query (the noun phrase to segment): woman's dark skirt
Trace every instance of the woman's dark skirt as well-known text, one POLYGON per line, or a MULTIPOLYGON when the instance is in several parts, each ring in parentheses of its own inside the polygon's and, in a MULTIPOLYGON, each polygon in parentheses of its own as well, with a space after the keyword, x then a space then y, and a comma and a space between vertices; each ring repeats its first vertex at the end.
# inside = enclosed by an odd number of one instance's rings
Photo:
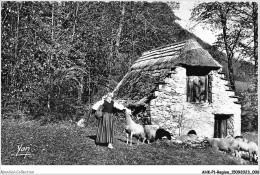
POLYGON ((97 134, 96 139, 96 144, 113 143, 114 137, 114 117, 112 113, 108 113, 107 112, 103 113, 103 116, 98 122, 97 134))

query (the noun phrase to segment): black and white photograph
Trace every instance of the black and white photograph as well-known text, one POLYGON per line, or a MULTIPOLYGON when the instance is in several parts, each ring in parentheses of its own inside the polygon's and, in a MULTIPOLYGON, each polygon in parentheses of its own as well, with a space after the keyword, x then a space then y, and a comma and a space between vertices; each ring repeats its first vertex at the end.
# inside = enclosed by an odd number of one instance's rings
POLYGON ((97 174, 205 174, 259 174, 258 159, 258 7, 258 1, 61 1, 1 1, 1 174, 97 174))

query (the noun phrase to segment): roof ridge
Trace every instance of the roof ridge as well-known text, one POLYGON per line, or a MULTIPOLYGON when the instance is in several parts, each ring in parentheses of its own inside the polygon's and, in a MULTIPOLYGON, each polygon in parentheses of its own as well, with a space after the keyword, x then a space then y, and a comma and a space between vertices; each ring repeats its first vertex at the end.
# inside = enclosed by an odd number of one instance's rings
POLYGON ((144 54, 141 55, 144 55, 150 52, 165 48, 172 46, 175 46, 180 44, 184 44, 189 40, 183 40, 185 41, 181 41, 179 42, 173 43, 158 47, 148 50, 142 53, 144 54))
POLYGON ((150 57, 148 57, 136 60, 135 63, 137 63, 145 61, 154 59, 158 59, 158 57, 160 57, 173 56, 177 54, 176 51, 178 50, 175 50, 175 52, 169 52, 161 54, 157 54, 153 55, 150 57))
POLYGON ((161 50, 155 50, 151 52, 145 54, 141 54, 143 55, 138 59, 149 57, 151 56, 165 53, 177 51, 182 49, 184 45, 184 44, 182 45, 177 45, 174 47, 171 46, 169 47, 164 48, 164 50, 160 49, 161 50))

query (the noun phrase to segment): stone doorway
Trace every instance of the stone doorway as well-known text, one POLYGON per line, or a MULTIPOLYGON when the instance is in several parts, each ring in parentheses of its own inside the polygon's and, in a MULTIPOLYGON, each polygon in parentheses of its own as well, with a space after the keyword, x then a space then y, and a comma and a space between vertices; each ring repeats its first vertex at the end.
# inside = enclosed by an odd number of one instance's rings
POLYGON ((232 115, 224 114, 215 114, 214 127, 214 138, 223 138, 227 136, 228 134, 228 121, 231 116, 232 115))

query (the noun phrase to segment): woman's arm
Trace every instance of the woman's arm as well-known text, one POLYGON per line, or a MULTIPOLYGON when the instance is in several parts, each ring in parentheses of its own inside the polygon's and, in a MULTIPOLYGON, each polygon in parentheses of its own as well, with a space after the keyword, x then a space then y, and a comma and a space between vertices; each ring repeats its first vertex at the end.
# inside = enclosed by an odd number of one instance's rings
POLYGON ((114 108, 121 110, 125 109, 125 107, 121 104, 117 104, 119 103, 114 102, 114 108))
POLYGON ((104 100, 99 100, 101 101, 96 102, 92 107, 93 110, 97 110, 101 104, 102 106, 104 102, 104 100))

